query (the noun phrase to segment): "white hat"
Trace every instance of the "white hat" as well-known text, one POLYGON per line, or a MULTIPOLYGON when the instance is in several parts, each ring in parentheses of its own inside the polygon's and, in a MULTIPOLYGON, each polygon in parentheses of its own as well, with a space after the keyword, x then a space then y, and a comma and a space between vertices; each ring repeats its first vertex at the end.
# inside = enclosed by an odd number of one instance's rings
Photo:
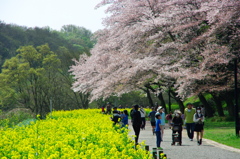
POLYGON ((157 112, 158 111, 164 107, 160 106, 157 108, 157 112))

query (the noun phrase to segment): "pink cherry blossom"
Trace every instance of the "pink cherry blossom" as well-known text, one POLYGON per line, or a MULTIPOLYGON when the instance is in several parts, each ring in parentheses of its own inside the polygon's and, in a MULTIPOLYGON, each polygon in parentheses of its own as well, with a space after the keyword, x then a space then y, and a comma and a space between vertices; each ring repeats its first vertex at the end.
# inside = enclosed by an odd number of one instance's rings
POLYGON ((104 0, 95 7, 107 5, 108 9, 105 11, 111 15, 102 21, 106 27, 96 33, 98 41, 94 48, 91 51, 91 56, 82 55, 76 63, 70 70, 76 80, 73 84, 73 90, 91 94, 91 100, 112 95, 120 95, 144 87, 144 84, 159 81, 166 81, 161 85, 166 86, 173 82, 175 89, 182 99, 201 92, 221 91, 222 90, 232 89, 233 83, 233 79, 231 66, 234 58, 239 58, 240 46, 240 0, 146 0, 104 0))

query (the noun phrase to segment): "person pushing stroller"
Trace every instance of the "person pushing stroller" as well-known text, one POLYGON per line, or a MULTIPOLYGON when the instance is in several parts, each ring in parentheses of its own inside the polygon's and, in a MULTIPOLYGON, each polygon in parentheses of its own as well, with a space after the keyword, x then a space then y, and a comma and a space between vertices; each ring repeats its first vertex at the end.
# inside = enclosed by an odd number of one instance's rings
POLYGON ((174 112, 174 116, 172 120, 172 144, 170 145, 175 145, 176 141, 177 143, 178 141, 179 145, 182 145, 182 129, 183 121, 181 117, 181 111, 177 110, 174 112))

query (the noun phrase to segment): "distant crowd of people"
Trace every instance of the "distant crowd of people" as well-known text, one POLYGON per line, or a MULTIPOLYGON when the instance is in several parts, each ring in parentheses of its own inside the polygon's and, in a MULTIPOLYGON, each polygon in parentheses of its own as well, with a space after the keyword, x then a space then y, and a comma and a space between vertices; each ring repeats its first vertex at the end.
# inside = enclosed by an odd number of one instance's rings
POLYGON ((129 125, 128 120, 129 116, 131 117, 131 121, 132 125, 135 135, 135 143, 137 146, 139 137, 140 131, 145 129, 146 122, 146 118, 150 118, 149 119, 152 129, 153 135, 156 135, 156 145, 158 149, 162 149, 161 147, 161 143, 163 140, 164 131, 165 127, 165 121, 169 122, 168 123, 168 127, 172 130, 172 145, 175 145, 175 142, 178 142, 178 145, 182 145, 182 131, 184 127, 187 131, 187 134, 191 142, 193 141, 195 131, 197 135, 197 144, 201 146, 203 136, 204 124, 205 114, 204 107, 198 107, 194 108, 192 103, 187 103, 183 113, 179 110, 175 110, 172 114, 171 110, 166 116, 163 106, 152 107, 151 112, 147 115, 145 110, 143 106, 139 105, 133 105, 129 115, 127 110, 119 111, 117 107, 113 107, 113 111, 110 104, 106 104, 106 112, 103 106, 102 108, 102 112, 108 114, 112 114, 111 120, 113 121, 113 124, 120 123, 122 127, 126 127, 129 125))

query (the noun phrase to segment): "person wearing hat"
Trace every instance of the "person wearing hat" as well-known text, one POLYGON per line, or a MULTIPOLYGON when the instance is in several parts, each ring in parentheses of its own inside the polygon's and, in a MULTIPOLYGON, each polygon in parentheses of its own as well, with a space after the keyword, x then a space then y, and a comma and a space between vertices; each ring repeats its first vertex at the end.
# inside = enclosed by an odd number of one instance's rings
POLYGON ((201 107, 197 107, 196 109, 197 111, 194 115, 194 119, 193 119, 195 123, 195 127, 194 131, 197 132, 197 139, 198 145, 201 145, 202 144, 202 140, 204 127, 204 116, 201 110, 201 107))
POLYGON ((195 122, 193 121, 193 117, 196 112, 196 110, 197 109, 193 108, 193 104, 191 103, 187 103, 187 108, 185 108, 184 112, 186 127, 188 136, 191 142, 192 140, 193 142, 194 134, 195 122))
POLYGON ((133 108, 134 108, 131 113, 132 121, 133 131, 134 129, 135 135, 135 142, 136 146, 138 144, 138 140, 140 132, 140 130, 142 123, 141 115, 139 111, 138 112, 139 106, 140 105, 134 105, 133 108))
MULTIPOLYGON (((172 122, 173 126, 172 131, 173 134, 178 133, 178 139, 179 145, 182 145, 182 131, 183 119, 181 118, 181 114, 182 114, 180 110, 175 110, 174 112, 174 116, 172 122), (174 128, 177 127, 177 129, 174 128)), ((175 145, 174 135, 172 135, 172 144, 170 145, 175 145)))
POLYGON ((157 111, 161 116, 161 120, 160 118, 161 122, 161 138, 163 142, 163 137, 165 125, 165 115, 164 108, 161 106, 159 106, 157 110, 157 111))

